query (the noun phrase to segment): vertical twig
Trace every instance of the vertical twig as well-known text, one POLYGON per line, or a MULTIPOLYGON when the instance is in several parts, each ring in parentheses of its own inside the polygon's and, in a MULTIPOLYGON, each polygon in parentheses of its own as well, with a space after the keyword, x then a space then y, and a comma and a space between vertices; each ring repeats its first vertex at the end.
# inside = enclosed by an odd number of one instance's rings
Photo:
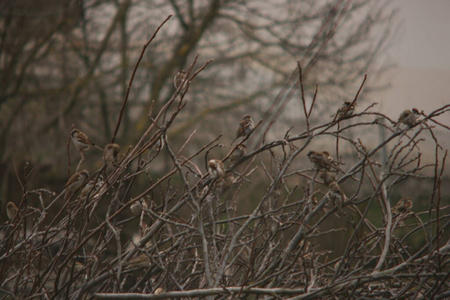
POLYGON ((308 113, 308 118, 311 114, 313 109, 316 102, 316 98, 318 93, 318 84, 316 83, 315 91, 311 105, 308 113))
MULTIPOLYGON (((306 124, 306 130, 309 134, 310 129, 309 120, 309 115, 306 108, 306 104, 304 92, 304 88, 302 74, 302 69, 300 63, 300 61, 297 61, 297 64, 299 72, 299 81, 301 93, 301 96, 302 104, 304 112, 306 124)), ((317 92, 317 89, 316 90, 317 92)))
POLYGON ((136 72, 145 52, 150 43, 151 43, 156 36, 156 35, 162 27, 172 16, 173 15, 169 15, 157 28, 150 39, 148 41, 143 47, 130 79, 122 105, 117 123, 113 136, 110 143, 114 143, 117 134, 119 129, 125 108, 126 104, 127 104, 129 95, 133 82, 136 72))

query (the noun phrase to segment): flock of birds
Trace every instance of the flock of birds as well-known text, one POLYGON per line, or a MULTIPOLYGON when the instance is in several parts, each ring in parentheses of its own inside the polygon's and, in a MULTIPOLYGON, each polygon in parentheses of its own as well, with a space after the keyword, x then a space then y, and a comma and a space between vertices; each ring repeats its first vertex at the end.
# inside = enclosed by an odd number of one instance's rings
MULTIPOLYGON (((339 167, 339 162, 333 159, 329 152, 308 151, 307 156, 325 185, 330 189, 334 197, 339 196, 341 203, 347 198, 339 186, 334 173, 343 172, 339 167)), ((71 141, 80 154, 81 160, 77 168, 78 169, 84 159, 84 151, 93 148, 103 151, 102 159, 104 163, 103 174, 106 178, 116 169, 119 164, 118 156, 120 149, 119 145, 114 143, 108 144, 103 149, 93 143, 86 134, 73 127, 71 134, 71 141)), ((78 197, 85 200, 89 194, 95 195, 104 185, 103 176, 99 175, 89 180, 91 174, 86 170, 82 170, 72 175, 66 183, 64 192, 67 199, 83 187, 78 197)), ((226 169, 222 160, 216 159, 210 159, 207 165, 210 178, 213 179, 212 190, 215 195, 221 195, 231 187, 235 179, 232 173, 226 169)), ((240 122, 236 133, 231 145, 238 139, 243 139, 235 147, 230 156, 230 165, 234 164, 246 155, 247 148, 244 142, 255 129, 254 123, 250 115, 245 114, 240 122)), ((415 126, 420 115, 417 109, 403 111, 399 116, 397 124, 404 124, 409 128, 415 126)), ((346 101, 332 116, 334 122, 349 118, 354 114, 356 104, 346 101)), ((399 200, 392 210, 395 216, 408 214, 411 210, 413 202, 407 197, 399 200)), ((15 218, 19 218, 21 215, 16 204, 11 201, 6 204, 7 217, 12 222, 15 218)), ((131 212, 136 216, 140 215, 147 207, 145 200, 141 199, 130 206, 131 212)), ((181 71, 174 77, 174 85, 176 89, 186 88, 186 72, 181 71)), ((148 266, 148 255, 141 255, 129 261, 130 266, 148 266)), ((75 272, 81 271, 84 267, 81 262, 75 262, 75 272)), ((160 286, 153 294, 158 295, 166 291, 160 286)), ((208 191, 210 187, 205 187, 201 194, 208 191)))
MULTIPOLYGON (((331 171, 341 172, 344 173, 339 167, 339 163, 333 159, 329 152, 325 151, 320 152, 314 151, 309 151, 307 155, 310 161, 318 172, 320 171, 320 177, 335 195, 339 195, 340 199, 346 199, 345 195, 339 186, 334 175, 331 171)), ((234 177, 231 173, 227 173, 223 161, 216 159, 211 159, 208 163, 208 169, 210 176, 216 180, 212 190, 219 195, 226 191, 233 184, 234 177)), ((238 139, 247 137, 254 130, 254 124, 250 116, 246 114, 241 121, 232 144, 238 139)), ((356 104, 347 101, 339 107, 336 113, 332 115, 334 121, 338 121, 352 117, 355 110, 356 104)), ((417 124, 417 120, 420 115, 419 111, 414 108, 411 110, 405 110, 399 116, 397 124, 406 124, 409 128, 417 124)), ((246 145, 240 142, 235 148, 230 157, 230 163, 232 164, 236 162, 246 154, 246 145)))
MULTIPOLYGON (((74 127, 71 132, 71 140, 83 160, 84 160, 84 152, 92 147, 103 151, 104 173, 106 177, 114 171, 118 164, 119 145, 114 143, 108 144, 103 149, 93 143, 87 135, 74 127)), ((317 171, 321 171, 320 176, 328 187, 333 191, 345 197, 337 182, 335 177, 330 171, 342 172, 338 165, 338 162, 333 159, 328 151, 319 152, 315 151, 310 151, 307 155, 309 159, 317 171)), ((72 175, 65 185, 65 191, 66 199, 84 186, 79 197, 85 197, 94 191, 98 191, 103 182, 103 177, 89 180, 90 175, 87 170, 82 170, 72 175)), ((215 193, 220 195, 226 191, 234 182, 234 177, 231 173, 226 171, 224 163, 218 159, 210 159, 207 165, 209 175, 214 181, 213 188, 215 193)), ((251 134, 254 129, 254 123, 250 115, 245 114, 240 122, 234 139, 231 144, 240 139, 245 139, 251 134)), ((403 123, 410 128, 417 124, 417 120, 421 113, 416 109, 402 111, 399 117, 397 124, 403 123)), ((333 116, 335 121, 339 121, 351 117, 354 113, 356 104, 346 101, 337 111, 333 116)), ((230 156, 230 164, 233 164, 246 155, 246 145, 241 141, 235 148, 233 152, 230 156)), ((16 217, 18 210, 16 204, 10 201, 6 204, 7 219, 12 220, 16 217)), ((174 85, 176 89, 182 88, 186 81, 186 73, 183 70, 174 77, 174 85)), ((134 206, 131 210, 137 210, 134 206)), ((139 205, 139 201, 134 204, 139 205)))

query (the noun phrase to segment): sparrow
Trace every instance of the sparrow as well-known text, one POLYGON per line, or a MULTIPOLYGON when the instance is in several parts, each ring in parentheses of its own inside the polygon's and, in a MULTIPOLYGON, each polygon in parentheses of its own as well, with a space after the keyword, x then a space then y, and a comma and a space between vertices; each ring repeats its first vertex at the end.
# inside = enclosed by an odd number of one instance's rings
POLYGON ((6 206, 6 211, 8 219, 11 221, 13 220, 18 212, 18 208, 13 202, 9 201, 6 206))
POLYGON ((406 213, 410 212, 413 205, 411 198, 407 197, 405 198, 401 198, 397 203, 394 209, 396 213, 406 213))
POLYGON ((125 269, 143 268, 149 266, 150 260, 149 256, 145 253, 142 253, 135 257, 129 260, 128 264, 125 269))
POLYGON ((408 126, 409 127, 411 127, 416 124, 416 120, 418 119, 419 115, 419 113, 417 109, 413 109, 413 111, 409 110, 404 110, 399 116, 397 124, 402 123, 408 126))
POLYGON ((82 263, 77 261, 76 263, 75 261, 74 267, 74 271, 77 273, 81 271, 82 269, 83 271, 84 265, 82 263))
POLYGON ((89 177, 89 173, 87 170, 83 170, 81 171, 76 173, 72 175, 68 181, 65 186, 66 190, 66 193, 71 192, 73 192, 80 188, 86 182, 89 177))
POLYGON ((95 195, 100 189, 103 185, 104 184, 103 177, 102 175, 99 175, 98 178, 92 178, 86 185, 82 190, 79 196, 80 199, 84 199, 89 195, 95 195))
POLYGON ((245 137, 251 133, 254 128, 254 124, 252 119, 251 119, 250 115, 247 114, 243 116, 243 118, 239 124, 239 127, 236 133, 235 140, 234 138, 233 142, 239 138, 240 137, 245 137))
POLYGON ((105 171, 107 175, 111 174, 112 171, 117 167, 118 163, 118 156, 119 150, 120 148, 118 144, 113 143, 111 144, 107 144, 104 149, 103 154, 103 159, 105 166, 105 171))
POLYGON ((217 196, 219 196, 226 192, 232 185, 235 179, 232 173, 227 173, 226 176, 218 178, 214 184, 213 191, 217 196))
POLYGON ((179 87, 183 84, 183 88, 185 88, 187 83, 187 75, 185 71, 184 70, 180 70, 174 77, 174 86, 177 91, 179 87))
POLYGON ((241 144, 237 146, 237 147, 233 152, 230 157, 230 164, 234 164, 236 162, 246 154, 246 146, 245 144, 241 144))
POLYGON ((225 175, 225 169, 224 165, 222 161, 217 159, 211 159, 208 163, 208 169, 209 173, 212 178, 224 177, 225 175))
POLYGON ((316 169, 320 170, 324 169, 327 170, 331 170, 332 168, 336 170, 340 170, 339 169, 336 165, 335 161, 334 161, 329 153, 330 152, 324 151, 322 152, 310 151, 307 155, 310 160, 314 165, 316 169))
POLYGON ((142 197, 140 200, 135 202, 131 205, 130 204, 130 209, 133 214, 133 215, 137 216, 141 215, 142 211, 147 208, 147 204, 145 200, 142 197))
MULTIPOLYGON (((159 295, 164 293, 166 292, 164 288, 160 287, 158 288, 154 291, 155 296, 156 295, 159 295)), ((167 298, 162 298, 163 300, 165 299, 169 299, 167 298)))
POLYGON ((86 134, 75 128, 73 128, 71 132, 71 138, 74 145, 79 152, 82 152, 89 149, 92 146, 98 149, 102 149, 101 148, 95 145, 89 138, 86 134))
POLYGON ((337 201, 338 207, 338 209, 341 210, 344 202, 348 199, 336 181, 334 181, 329 184, 330 192, 330 198, 332 202, 333 207, 337 201))
POLYGON ((420 111, 416 108, 413 108, 411 109, 414 114, 418 116, 424 112, 422 111, 423 112, 418 112, 420 111))
MULTIPOLYGON (((348 118, 352 116, 354 112, 356 105, 356 103, 352 105, 352 103, 348 101, 347 101, 343 104, 341 105, 334 116, 334 120, 339 120, 348 118)), ((334 115, 330 116, 333 117, 333 116, 334 115)))
POLYGON ((335 181, 334 181, 329 184, 329 186, 330 190, 335 193, 339 195, 344 197, 345 199, 345 195, 344 193, 337 182, 335 181))
POLYGON ((323 183, 327 186, 330 186, 331 183, 336 181, 336 177, 333 173, 327 172, 325 169, 322 173, 321 171, 320 178, 325 182, 323 183))

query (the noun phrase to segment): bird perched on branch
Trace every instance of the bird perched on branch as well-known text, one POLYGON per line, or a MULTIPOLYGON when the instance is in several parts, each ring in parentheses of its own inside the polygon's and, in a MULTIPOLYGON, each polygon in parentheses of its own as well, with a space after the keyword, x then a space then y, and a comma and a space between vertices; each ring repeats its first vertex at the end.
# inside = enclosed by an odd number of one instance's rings
POLYGON ((142 198, 132 204, 131 206, 130 204, 130 209, 133 214, 133 215, 137 216, 141 215, 142 211, 148 207, 147 204, 147 203, 144 198, 142 198))
POLYGON ((89 177, 89 173, 87 170, 83 170, 74 174, 73 174, 67 182, 65 186, 67 195, 70 192, 74 192, 78 189, 82 187, 89 177))
POLYGON ((339 185, 335 180, 328 185, 330 189, 330 199, 333 206, 335 206, 337 201, 337 203, 339 210, 341 210, 344 203, 345 202, 347 201, 347 198, 345 194, 339 185))
POLYGON ((76 263, 75 261, 74 267, 74 271, 77 273, 82 271, 84 267, 84 266, 81 262, 77 261, 76 263))
POLYGON ((184 70, 180 70, 174 77, 174 85, 175 89, 178 89, 182 84, 184 89, 185 88, 187 83, 187 74, 184 70))
POLYGON ((126 271, 127 270, 131 269, 148 267, 150 264, 150 258, 146 253, 142 253, 137 256, 129 260, 128 265, 125 266, 126 271))
POLYGON ((251 119, 250 115, 247 114, 243 116, 243 118, 239 124, 239 127, 236 133, 235 139, 234 139, 232 143, 241 137, 245 137, 251 133, 254 128, 254 124, 252 119, 251 119))
POLYGON ((100 175, 96 179, 95 177, 90 180, 89 181, 81 191, 79 196, 78 198, 82 200, 85 200, 87 196, 94 196, 94 199, 96 194, 104 184, 103 177, 104 176, 100 175))
MULTIPOLYGON (((154 291, 155 296, 156 295, 160 295, 166 293, 166 290, 164 288, 160 287, 158 288, 154 291)), ((162 298, 162 300, 166 300, 169 298, 162 298)))
POLYGON ((330 152, 324 151, 323 152, 310 151, 307 155, 310 160, 314 165, 316 169, 321 170, 326 169, 324 170, 329 170, 333 169, 341 171, 337 166, 337 162, 333 160, 333 159, 329 153, 330 152))
POLYGON ((399 213, 407 213, 411 211, 413 204, 411 198, 407 197, 405 198, 401 198, 397 203, 394 209, 394 212, 399 213))
POLYGON ((112 143, 106 145, 103 152, 103 159, 105 166, 105 171, 107 176, 112 173, 117 166, 118 164, 118 156, 119 150, 120 148, 118 144, 112 143))
POLYGON ((411 110, 404 110, 399 116, 397 124, 402 123, 408 126, 409 127, 411 127, 415 125, 417 120, 419 116, 419 111, 415 108, 411 110))
POLYGON ((356 103, 352 104, 351 102, 346 101, 345 103, 340 106, 335 115, 330 116, 335 118, 333 119, 335 120, 339 120, 348 118, 352 116, 354 112, 356 105, 356 103))
POLYGON ((343 191, 339 185, 336 181, 334 181, 329 184, 329 187, 332 192, 337 194, 341 196, 345 201, 346 197, 343 191))
POLYGON ((222 161, 217 159, 211 159, 208 163, 208 170, 211 177, 214 178, 224 177, 225 175, 225 169, 224 165, 222 161))
POLYGON ((233 175, 234 174, 228 173, 223 177, 219 177, 217 180, 214 184, 213 188, 213 192, 218 196, 219 196, 226 192, 232 185, 235 179, 233 175))
POLYGON ((8 219, 11 221, 13 220, 18 212, 18 208, 13 202, 9 201, 6 206, 6 211, 8 219))
POLYGON ((320 178, 323 179, 325 185, 328 186, 333 182, 337 181, 336 180, 336 176, 332 173, 328 172, 325 170, 320 174, 320 178))
POLYGON ((88 150, 91 146, 96 148, 100 150, 102 150, 100 147, 95 145, 89 138, 86 134, 75 128, 73 128, 71 132, 71 139, 73 143, 77 150, 81 153, 83 153, 83 151, 88 150))
POLYGON ((246 154, 246 146, 245 144, 242 144, 238 145, 231 155, 230 158, 230 164, 234 164, 236 162, 246 154))

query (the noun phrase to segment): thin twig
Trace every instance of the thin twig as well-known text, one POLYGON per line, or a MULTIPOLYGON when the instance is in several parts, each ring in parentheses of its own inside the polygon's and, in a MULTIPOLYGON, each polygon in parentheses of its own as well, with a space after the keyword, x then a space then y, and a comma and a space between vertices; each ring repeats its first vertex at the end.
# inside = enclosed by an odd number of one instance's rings
POLYGON ((125 108, 128 101, 130 91, 139 65, 147 48, 156 36, 156 35, 162 27, 172 16, 173 15, 169 15, 157 28, 150 39, 144 45, 135 66, 130 79, 124 99, 121 108, 119 116, 115 130, 113 136, 110 143, 114 143, 117 134, 119 129, 125 108))

